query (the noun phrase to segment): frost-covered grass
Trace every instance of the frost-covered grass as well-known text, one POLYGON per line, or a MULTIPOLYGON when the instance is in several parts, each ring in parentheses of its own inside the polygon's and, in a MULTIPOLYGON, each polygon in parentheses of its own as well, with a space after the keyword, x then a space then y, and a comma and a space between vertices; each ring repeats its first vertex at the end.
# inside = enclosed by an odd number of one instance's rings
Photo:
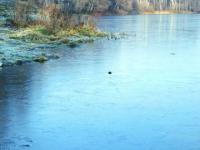
POLYGON ((0 68, 5 66, 14 65, 20 65, 27 62, 33 62, 33 61, 42 63, 50 59, 55 59, 59 58, 59 52, 51 51, 52 47, 56 46, 57 47, 58 45, 62 46, 66 45, 72 48, 76 47, 83 43, 87 43, 92 42, 98 38, 105 37, 109 34, 104 33, 93 27, 89 26, 70 28, 63 29, 58 32, 51 32, 41 25, 36 26, 30 26, 25 28, 21 28, 16 30, 13 28, 8 28, 4 27, 0 28, 0 68))
POLYGON ((108 34, 104 32, 102 32, 96 28, 92 26, 86 26, 69 28, 65 28, 61 29, 57 32, 52 32, 48 30, 45 26, 39 25, 35 25, 37 26, 31 26, 17 30, 10 34, 10 38, 13 39, 22 40, 22 41, 38 43, 47 43, 60 42, 65 41, 62 43, 68 44, 68 42, 70 42, 72 38, 70 37, 78 37, 72 39, 79 39, 81 38, 82 40, 87 39, 102 37, 106 37, 108 34))
MULTIPOLYGON (((50 59, 56 59, 60 57, 59 51, 50 51, 54 48, 60 46, 68 46, 72 48, 76 47, 84 43, 89 43, 101 38, 116 39, 122 35, 118 34, 115 34, 102 32, 97 28, 93 26, 87 25, 77 26, 73 27, 59 28, 59 30, 50 30, 44 25, 32 25, 25 27, 19 27, 15 26, 7 27, 4 24, 0 29, 0 68, 5 66, 14 65, 20 65, 27 62, 33 62, 33 61, 42 63, 50 59)), ((3 25, 5 20, 2 21, 3 25)))

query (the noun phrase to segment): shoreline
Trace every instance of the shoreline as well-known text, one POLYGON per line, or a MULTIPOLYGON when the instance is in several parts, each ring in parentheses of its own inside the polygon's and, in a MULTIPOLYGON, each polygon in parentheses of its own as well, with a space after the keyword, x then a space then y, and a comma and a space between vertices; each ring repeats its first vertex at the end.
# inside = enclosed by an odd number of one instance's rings
MULTIPOLYGON (((112 39, 119 39, 124 37, 126 35, 123 33, 108 33, 102 32, 96 28, 90 29, 87 28, 83 30, 78 31, 74 30, 62 30, 59 35, 55 35, 49 34, 46 30, 41 28, 35 30, 34 27, 26 28, 15 29, 9 26, 6 21, 6 17, 0 14, 0 68, 8 66, 19 65, 26 63, 32 62, 36 62, 43 63, 51 59, 56 59, 60 58, 59 51, 55 53, 51 52, 52 47, 56 47, 59 45, 63 45, 69 48, 74 48, 87 43, 92 43, 98 40, 103 38, 112 39)), ((181 14, 195 14, 195 12, 187 11, 145 11, 138 14, 141 15, 160 15, 181 14)), ((117 14, 114 15, 112 14, 107 15, 108 16, 117 16, 117 14)), ((127 16, 124 13, 123 16, 127 16)), ((136 13, 132 15, 137 15, 136 13)))
POLYGON ((195 12, 189 11, 176 11, 170 10, 166 10, 164 11, 147 11, 141 12, 138 14, 143 15, 154 15, 152 14, 159 15, 165 15, 180 14, 197 14, 195 12))
POLYGON ((79 25, 81 26, 64 27, 52 32, 43 25, 42 24, 30 25, 26 27, 22 27, 22 26, 18 28, 10 21, 10 17, 9 10, 6 5, 0 3, 0 69, 9 66, 22 65, 26 63, 36 62, 43 63, 49 60, 53 59, 57 59, 61 57, 61 52, 59 52, 59 48, 63 47, 70 48, 75 48, 88 43, 92 43, 98 40, 103 39, 118 39, 122 38, 125 34, 115 33, 109 33, 101 31, 95 26, 87 24, 79 25))
POLYGON ((112 39, 120 39, 125 34, 117 33, 108 33, 102 32, 96 28, 92 29, 88 28, 84 28, 68 30, 62 30, 58 35, 50 34, 46 33, 46 29, 35 27, 36 26, 25 28, 21 28, 15 31, 13 28, 5 27, 0 26, 0 68, 10 66, 20 65, 33 62, 43 63, 49 60, 53 59, 57 59, 61 57, 59 51, 54 52, 54 49, 58 49, 63 46, 67 48, 75 48, 80 46, 83 44, 92 43, 98 40, 103 39, 107 40, 112 39))

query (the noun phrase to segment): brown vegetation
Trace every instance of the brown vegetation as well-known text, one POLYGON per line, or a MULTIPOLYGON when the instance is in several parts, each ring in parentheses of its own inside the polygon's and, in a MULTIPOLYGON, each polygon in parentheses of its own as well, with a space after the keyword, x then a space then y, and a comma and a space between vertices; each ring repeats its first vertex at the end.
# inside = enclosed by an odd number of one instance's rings
POLYGON ((20 26, 24 26, 32 24, 40 24, 45 25, 47 29, 57 32, 61 28, 68 26, 79 26, 90 23, 92 19, 89 15, 94 14, 92 15, 107 14, 129 14, 134 10, 139 13, 143 13, 147 14, 152 13, 160 14, 179 13, 199 12, 200 0, 61 0, 16 0, 15 2, 14 20, 13 18, 15 24, 20 26))
POLYGON ((138 12, 142 13, 146 13, 150 12, 154 13, 161 12, 179 13, 197 12, 200 10, 200 1, 198 0, 134 0, 136 3, 138 12))

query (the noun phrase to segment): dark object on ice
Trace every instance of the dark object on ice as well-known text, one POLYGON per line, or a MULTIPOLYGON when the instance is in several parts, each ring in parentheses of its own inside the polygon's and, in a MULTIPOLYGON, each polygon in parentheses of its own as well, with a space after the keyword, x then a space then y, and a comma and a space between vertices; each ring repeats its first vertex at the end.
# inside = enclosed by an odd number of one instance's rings
POLYGON ((171 53, 169 54, 171 55, 175 55, 177 54, 173 52, 171 53))
POLYGON ((26 144, 22 145, 19 146, 23 147, 30 147, 30 145, 29 144, 26 144))
POLYGON ((16 63, 16 65, 22 65, 23 63, 23 61, 21 60, 17 60, 16 63))
POLYGON ((112 74, 111 70, 110 72, 109 70, 108 74, 112 74))
POLYGON ((35 63, 36 62, 43 63, 49 59, 45 56, 41 55, 41 56, 34 58, 35 63))

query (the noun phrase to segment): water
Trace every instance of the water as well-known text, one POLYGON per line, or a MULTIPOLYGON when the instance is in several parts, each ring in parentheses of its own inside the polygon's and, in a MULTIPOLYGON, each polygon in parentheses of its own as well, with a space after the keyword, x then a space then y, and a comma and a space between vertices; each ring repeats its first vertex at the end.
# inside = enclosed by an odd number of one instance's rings
POLYGON ((119 40, 102 40, 91 44, 87 44, 77 48, 71 49, 64 47, 60 50, 64 56, 58 60, 53 60, 43 64, 38 64, 34 63, 16 67, 8 67, 0 71, 0 150, 18 149, 45 150, 43 149, 82 150, 199 150, 200 148, 200 74, 200 15, 148 15, 146 16, 106 17, 100 18, 99 25, 103 30, 128 33, 130 37, 119 40), (108 71, 112 71, 112 75, 108 75, 108 71))

